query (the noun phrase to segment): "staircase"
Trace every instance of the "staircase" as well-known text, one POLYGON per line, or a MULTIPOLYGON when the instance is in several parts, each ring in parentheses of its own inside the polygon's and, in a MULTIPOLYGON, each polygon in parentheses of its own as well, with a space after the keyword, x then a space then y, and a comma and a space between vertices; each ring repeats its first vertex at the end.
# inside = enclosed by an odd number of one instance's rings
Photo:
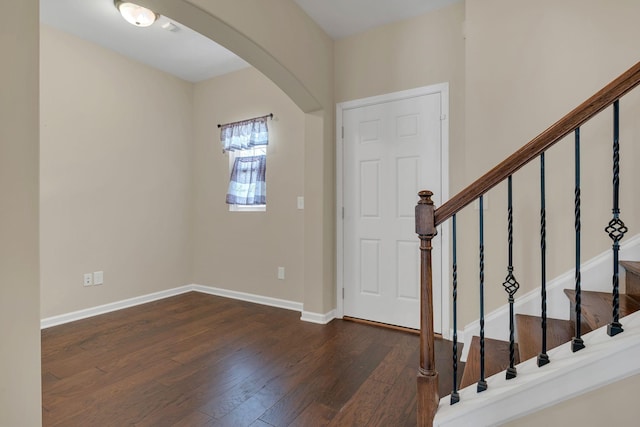
MULTIPOLYGON (((600 328, 605 328, 611 320, 612 295, 608 293, 582 290, 581 295, 582 315, 581 330, 584 334, 600 328)), ((542 345, 541 327, 542 317, 520 314, 516 314, 517 340, 516 347, 517 351, 516 364, 539 356, 542 345)), ((547 349, 550 350, 571 341, 575 334, 575 316, 576 310, 575 289, 565 289, 565 293, 570 303, 570 320, 547 318, 547 349)), ((626 272, 625 280, 626 292, 620 294, 620 318, 624 317, 640 310, 640 262, 632 261, 621 261, 620 266, 624 268, 626 272)), ((509 365, 509 342, 491 339, 485 339, 485 371, 487 377, 494 375, 506 370, 509 365)), ((460 384, 461 389, 475 384, 479 379, 480 342, 479 337, 474 336, 472 341, 460 384)))
MULTIPOLYGON (((465 380, 469 386, 458 391, 460 402, 452 405, 448 395, 441 400, 432 425, 442 427, 492 426, 506 423, 511 426, 519 425, 521 417, 592 390, 596 390, 640 373, 640 311, 633 311, 640 307, 638 289, 640 278, 640 262, 621 261, 620 266, 626 270, 625 291, 620 294, 620 306, 627 306, 619 311, 624 332, 612 337, 608 333, 608 324, 611 320, 610 305, 605 307, 611 300, 609 293, 582 291, 583 327, 592 331, 583 334, 585 348, 573 353, 571 340, 575 334, 575 320, 548 319, 547 341, 550 363, 542 367, 537 366, 540 347, 540 334, 530 331, 540 331, 540 318, 536 316, 516 315, 519 332, 517 350, 523 361, 517 365, 517 378, 507 379, 504 370, 505 362, 496 363, 491 354, 504 358, 509 348, 509 343, 498 340, 485 339, 485 355, 488 389, 479 393, 475 384, 479 377, 477 364, 479 349, 471 350, 467 360, 470 370, 464 369, 465 380)), ((592 410, 600 420, 613 416, 619 411, 626 411, 623 417, 628 417, 629 406, 625 409, 616 403, 624 397, 620 396, 609 399, 609 405, 602 407, 594 406, 592 410)), ((575 311, 575 302, 565 296, 568 310, 575 311)), ((608 387, 609 393, 615 393, 615 387, 608 387)), ((537 422, 544 420, 544 416, 537 416, 537 422)), ((567 293, 574 297, 575 293, 571 290, 567 293)), ((610 425, 633 425, 614 423, 610 425)), ((528 419, 525 424, 532 425, 528 419)))
MULTIPOLYGON (((420 358, 417 379, 417 426, 438 426, 496 425, 620 379, 640 372, 640 312, 640 261, 619 261, 620 242, 628 231, 620 207, 620 99, 640 84, 640 66, 639 62, 474 182, 439 207, 434 206, 431 190, 420 191, 415 215, 416 231, 420 241, 420 358), (456 215, 475 201, 478 203, 478 247, 479 335, 465 343, 469 353, 458 389, 458 360, 453 360, 453 389, 450 397, 440 400, 438 393, 438 375, 434 357, 432 241, 441 225, 451 229, 451 252, 453 353, 458 355, 457 320, 458 279, 456 215), (609 293, 582 290, 581 231, 581 126, 609 107, 613 111, 612 130, 612 204, 602 200, 588 208, 611 209, 612 219, 603 228, 613 242, 609 266, 613 266, 613 274, 609 293), (545 155, 550 148, 563 140, 573 142, 574 154, 566 163, 574 165, 575 289, 565 289, 563 298, 568 298, 569 320, 549 318, 547 310, 546 244, 546 192, 545 155), (540 236, 540 317, 515 313, 517 292, 520 286, 514 274, 513 241, 512 176, 525 166, 539 158, 540 188, 539 192, 540 208, 539 224, 540 236), (508 342, 485 337, 485 256, 484 195, 501 183, 507 183, 507 197, 508 261, 506 277, 502 285, 508 296, 508 342), (626 270, 624 286, 620 286, 620 268, 626 270)), ((640 142, 627 137, 628 143, 636 145, 640 142)))

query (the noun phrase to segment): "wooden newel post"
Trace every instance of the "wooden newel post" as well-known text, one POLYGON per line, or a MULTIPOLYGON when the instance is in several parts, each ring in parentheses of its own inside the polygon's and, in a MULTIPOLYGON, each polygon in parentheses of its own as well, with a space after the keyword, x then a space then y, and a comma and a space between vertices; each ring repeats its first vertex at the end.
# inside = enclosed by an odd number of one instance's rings
POLYGON ((438 386, 438 374, 435 368, 433 311, 432 262, 432 240, 437 234, 434 215, 435 207, 430 197, 434 194, 430 191, 421 191, 417 194, 421 197, 415 209, 416 231, 420 240, 421 265, 420 286, 420 358, 417 379, 417 419, 419 427, 431 427, 439 403, 438 386))

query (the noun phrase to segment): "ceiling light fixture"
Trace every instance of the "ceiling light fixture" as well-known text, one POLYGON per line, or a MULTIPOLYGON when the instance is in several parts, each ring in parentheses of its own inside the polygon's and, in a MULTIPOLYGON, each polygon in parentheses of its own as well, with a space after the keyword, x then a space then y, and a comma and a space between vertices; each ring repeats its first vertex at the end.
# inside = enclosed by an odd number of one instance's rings
POLYGON ((157 20, 158 16, 156 13, 151 10, 127 1, 119 0, 115 0, 114 3, 120 13, 127 22, 139 27, 147 27, 153 24, 157 20))

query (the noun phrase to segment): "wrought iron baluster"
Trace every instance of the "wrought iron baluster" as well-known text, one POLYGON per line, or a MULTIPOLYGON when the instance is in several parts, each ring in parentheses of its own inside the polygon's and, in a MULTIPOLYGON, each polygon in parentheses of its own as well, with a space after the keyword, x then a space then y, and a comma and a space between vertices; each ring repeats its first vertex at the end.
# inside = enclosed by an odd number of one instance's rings
POLYGON ((549 358, 547 354, 547 304, 546 281, 546 199, 545 176, 545 152, 540 155, 540 193, 541 197, 540 222, 540 238, 541 260, 541 319, 542 347, 541 352, 538 356, 537 361, 539 367, 543 366, 549 363, 549 358))
POLYGON ((452 405, 460 401, 458 390, 457 378, 458 360, 457 323, 457 232, 456 215, 454 214, 452 218, 452 239, 453 243, 452 252, 453 263, 452 267, 453 283, 453 303, 452 301, 453 309, 453 390, 451 394, 450 401, 451 406, 452 405))
POLYGON ((480 283, 480 379, 477 384, 477 392, 481 392, 487 390, 487 383, 485 379, 485 349, 484 326, 485 322, 484 317, 484 233, 483 196, 479 196, 479 201, 479 263, 480 271, 479 275, 480 283))
POLYGON ((512 188, 512 176, 508 176, 508 272, 503 285, 509 296, 508 300, 510 317, 509 322, 510 331, 509 342, 509 367, 506 372, 506 380, 517 377, 517 371, 515 367, 515 348, 514 305, 514 296, 519 288, 519 284, 513 274, 513 211, 512 188))
POLYGON ((614 118, 613 129, 613 207, 612 211, 613 217, 605 230, 613 241, 613 276, 612 280, 613 312, 613 321, 608 325, 607 330, 608 335, 613 336, 623 332, 622 324, 619 321, 619 249, 619 242, 628 230, 624 223, 620 218, 619 199, 619 178, 620 166, 619 162, 620 158, 619 151, 619 100, 616 100, 613 105, 614 118))
POLYGON ((580 263, 581 229, 580 212, 581 208, 580 204, 581 200, 580 196, 580 128, 575 128, 575 179, 574 202, 575 230, 575 297, 576 301, 575 314, 575 336, 572 341, 572 351, 577 352, 585 347, 583 339, 581 337, 581 280, 580 263))

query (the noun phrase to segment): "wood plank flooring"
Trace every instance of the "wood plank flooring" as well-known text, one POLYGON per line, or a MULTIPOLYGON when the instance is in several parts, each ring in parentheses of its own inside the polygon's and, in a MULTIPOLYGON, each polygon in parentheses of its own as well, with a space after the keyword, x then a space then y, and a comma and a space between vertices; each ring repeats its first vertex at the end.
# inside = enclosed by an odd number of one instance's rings
MULTIPOLYGON (((418 337, 412 334, 338 320, 322 326, 303 322, 295 312, 192 292, 151 303, 43 330, 42 349, 43 426, 185 426, 189 427, 210 426, 414 426, 416 418, 415 384, 418 361, 418 337)), ((451 347, 448 341, 437 340, 436 345, 437 368, 441 378, 440 395, 450 394, 451 347)))

